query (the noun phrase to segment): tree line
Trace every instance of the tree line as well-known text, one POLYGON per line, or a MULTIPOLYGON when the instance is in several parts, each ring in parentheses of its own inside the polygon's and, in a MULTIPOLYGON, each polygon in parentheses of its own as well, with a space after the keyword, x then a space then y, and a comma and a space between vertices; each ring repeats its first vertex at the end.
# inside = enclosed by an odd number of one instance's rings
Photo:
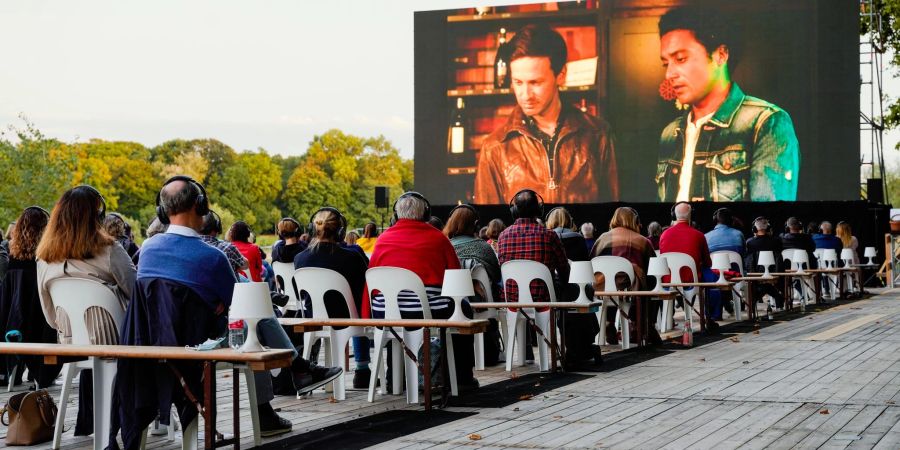
POLYGON ((374 205, 374 186, 387 186, 393 194, 413 188, 413 161, 402 158, 396 148, 383 137, 358 137, 333 129, 314 137, 303 156, 270 155, 262 148, 255 151, 238 151, 215 139, 172 139, 151 148, 134 142, 93 139, 87 142, 66 142, 44 136, 34 124, 23 118, 24 126, 10 126, 0 137, 0 165, 4 182, 0 183, 0 223, 5 225, 15 220, 25 207, 35 205, 50 209, 64 191, 80 184, 91 184, 104 195, 108 210, 122 213, 136 230, 145 228, 155 215, 156 197, 164 180, 176 174, 189 175, 203 184, 208 192, 212 209, 219 213, 226 227, 236 220, 244 220, 258 233, 271 232, 279 218, 291 216, 303 223, 319 208, 326 205, 336 207, 344 213, 351 227, 361 226, 368 221, 379 222, 382 214, 374 205))

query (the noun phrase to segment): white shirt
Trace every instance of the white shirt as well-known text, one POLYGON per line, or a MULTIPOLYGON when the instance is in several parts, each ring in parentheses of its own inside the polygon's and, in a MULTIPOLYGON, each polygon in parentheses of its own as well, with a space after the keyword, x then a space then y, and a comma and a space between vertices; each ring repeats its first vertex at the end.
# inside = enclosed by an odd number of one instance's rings
POLYGON ((166 233, 172 234, 176 234, 188 237, 200 237, 199 233, 195 230, 191 228, 179 225, 171 224, 167 227, 166 233))
POLYGON ((682 169, 679 178, 679 188, 676 200, 677 202, 690 201, 690 192, 696 147, 702 126, 710 120, 714 112, 707 115, 699 119, 695 123, 692 119, 694 115, 692 111, 688 117, 685 133, 684 156, 682 163, 682 169))

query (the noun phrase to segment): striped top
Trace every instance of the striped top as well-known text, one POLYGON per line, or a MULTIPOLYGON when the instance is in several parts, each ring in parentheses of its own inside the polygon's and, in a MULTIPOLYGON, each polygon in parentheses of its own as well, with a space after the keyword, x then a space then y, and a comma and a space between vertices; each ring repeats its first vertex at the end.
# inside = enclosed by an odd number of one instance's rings
MULTIPOLYGON (((452 298, 441 296, 441 286, 425 286, 426 293, 428 296, 429 309, 432 311, 448 308, 452 298)), ((398 302, 401 312, 419 312, 422 310, 420 300, 416 294, 411 291, 404 290, 399 293, 398 302)), ((373 296, 371 306, 373 311, 385 312, 385 307, 384 298, 380 292, 373 296)))

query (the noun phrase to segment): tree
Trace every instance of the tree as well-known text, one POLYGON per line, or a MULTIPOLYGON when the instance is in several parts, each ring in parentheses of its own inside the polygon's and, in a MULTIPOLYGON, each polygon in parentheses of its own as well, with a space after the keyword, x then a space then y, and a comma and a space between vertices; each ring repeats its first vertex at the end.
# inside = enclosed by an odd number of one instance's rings
MULTIPOLYGON (((892 55, 889 64, 895 71, 894 76, 898 75, 897 71, 900 66, 900 0, 873 0, 874 14, 870 17, 866 14, 867 10, 863 10, 864 14, 860 14, 860 36, 868 35, 872 26, 878 23, 873 21, 880 21, 881 25, 880 33, 876 31, 874 37, 875 51, 883 54, 888 52, 892 55)), ((888 99, 887 112, 883 119, 884 128, 892 129, 900 125, 900 99, 888 99)), ((867 8, 867 4, 863 4, 863 8, 867 8)), ((896 146, 900 150, 900 142, 896 146)))
POLYGON ((281 191, 281 167, 274 163, 264 149, 257 152, 245 152, 238 154, 233 164, 226 166, 221 175, 213 178, 207 186, 211 199, 229 210, 239 220, 243 220, 256 229, 257 233, 272 230, 276 221, 280 218, 280 212, 275 206, 275 200, 281 191))
POLYGON ((98 189, 104 196, 110 210, 115 210, 129 217, 134 217, 146 224, 142 212, 148 205, 155 205, 155 197, 163 180, 157 173, 151 163, 151 151, 139 143, 93 139, 87 143, 73 145, 79 160, 79 173, 84 174, 79 182, 90 184, 98 189))

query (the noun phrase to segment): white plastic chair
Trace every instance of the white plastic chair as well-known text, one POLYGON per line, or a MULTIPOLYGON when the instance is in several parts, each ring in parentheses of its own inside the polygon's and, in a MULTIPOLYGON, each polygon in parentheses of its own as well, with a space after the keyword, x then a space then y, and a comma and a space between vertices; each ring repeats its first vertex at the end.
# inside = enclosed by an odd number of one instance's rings
MULTIPOLYGON (((485 293, 484 300, 489 303, 494 302, 492 290, 492 286, 485 267, 480 264, 472 268, 472 276, 473 282, 479 283, 485 293)), ((475 370, 485 370, 484 353, 484 333, 479 333, 474 335, 475 366, 475 370)), ((505 328, 505 315, 499 314, 497 309, 488 309, 484 310, 474 310, 473 319, 497 319, 501 324, 501 330, 505 328)))
MULTIPOLYGON (((666 258, 670 271, 670 283, 681 283, 680 269, 685 266, 691 271, 692 278, 695 282, 699 281, 697 270, 694 260, 690 255, 679 252, 666 252, 659 255, 666 258)), ((660 332, 665 332, 671 330, 674 326, 674 312, 675 302, 673 298, 672 300, 664 300, 659 319, 658 326, 660 332)), ((696 288, 683 288, 679 291, 685 296, 685 303, 684 307, 685 315, 685 323, 690 325, 691 329, 694 329, 691 304, 693 304, 698 296, 699 290, 696 288)))
MULTIPOLYGON (((324 301, 324 294, 329 291, 336 291, 344 297, 349 314, 349 318, 355 319, 359 316, 350 287, 345 277, 339 273, 330 269, 309 267, 297 269, 293 274, 293 280, 297 287, 299 292, 307 292, 311 299, 313 319, 330 319, 324 301)), ((317 340, 322 339, 326 342, 325 348, 326 366, 340 365, 344 372, 332 382, 335 400, 345 400, 345 375, 347 371, 347 360, 345 356, 345 352, 352 337, 359 336, 371 336, 373 333, 367 333, 364 327, 353 326, 340 329, 325 326, 322 331, 308 332, 304 333, 304 358, 309 360, 313 345, 317 340)))
MULTIPOLYGON (((404 268, 386 266, 368 269, 366 273, 367 287, 371 298, 373 291, 379 291, 384 299, 384 319, 402 320, 398 299, 401 291, 411 291, 417 295, 421 305, 423 319, 432 319, 427 293, 423 283, 417 274, 404 268)), ((375 354, 374 368, 379 368, 384 364, 383 349, 389 341, 392 345, 393 372, 392 377, 392 387, 394 395, 399 395, 401 387, 399 368, 403 357, 407 392, 407 400, 409 404, 418 404, 418 368, 415 362, 403 352, 400 344, 389 330, 377 327, 374 332, 375 354)), ((393 327, 394 331, 401 336, 407 347, 414 352, 423 347, 424 334, 422 329, 409 330, 405 327, 393 327)), ((452 341, 449 332, 445 343, 452 395, 458 395, 455 362, 452 341)), ((373 402, 378 370, 373 370, 369 386, 368 401, 373 402)), ((421 351, 430 351, 430 342, 421 351)), ((423 370, 431 370, 430 367, 423 370)))
MULTIPOLYGON (((744 289, 745 282, 739 282, 733 286, 732 296, 734 315, 734 320, 741 321, 741 297, 735 293, 738 292, 744 293, 743 287, 744 289)), ((744 274, 742 257, 738 252, 727 250, 719 250, 721 251, 712 252, 711 255, 716 254, 727 254, 732 268, 736 265, 740 274, 744 274)))
POLYGON ((293 264, 276 261, 271 263, 277 284, 284 293, 290 297, 289 301, 282 309, 282 313, 289 311, 295 311, 302 310, 303 306, 300 302, 297 295, 297 288, 292 278, 295 270, 293 264))
MULTIPOLYGON (((839 275, 829 274, 822 278, 825 287, 823 296, 826 296, 830 299, 836 299, 839 294, 838 292, 839 286, 839 275)), ((817 251, 821 250, 821 256, 819 257, 820 267, 831 269, 837 268, 837 254, 835 249, 817 249, 817 251)))
MULTIPOLYGON (((117 330, 121 329, 124 318, 124 311, 117 297, 110 289, 100 282, 88 279, 67 277, 50 281, 49 289, 53 302, 53 307, 62 309, 68 318, 72 335, 72 345, 91 345, 85 318, 87 310, 92 307, 98 307, 104 309, 112 319, 117 330)), ((107 448, 111 421, 112 387, 117 369, 117 360, 91 357, 86 361, 63 364, 63 383, 58 404, 58 413, 54 430, 52 446, 54 450, 59 449, 67 405, 68 398, 71 392, 74 377, 82 370, 89 369, 93 370, 94 450, 107 448)))
MULTIPOLYGON (((528 260, 515 260, 505 262, 501 267, 501 271, 504 287, 508 280, 513 280, 518 287, 519 299, 506 298, 506 302, 533 303, 534 301, 531 295, 530 284, 532 280, 543 280, 548 290, 551 302, 557 302, 552 276, 547 266, 539 262, 528 260)), ((520 365, 525 365, 526 349, 526 337, 525 316, 517 312, 507 311, 507 341, 509 350, 506 356, 506 371, 512 371, 513 355, 517 349, 520 365)), ((539 312, 532 308, 526 308, 543 334, 549 338, 550 320, 550 310, 539 312)), ((543 338, 538 337, 540 369, 544 371, 549 370, 549 347, 543 338)))
MULTIPOLYGON (((618 290, 615 280, 617 273, 625 273, 632 284, 636 281, 633 266, 629 260, 618 256, 595 256, 591 261, 593 271, 603 273, 605 282, 604 291, 610 292, 618 290)), ((616 298, 618 305, 615 322, 617 327, 622 334, 621 345, 624 350, 630 348, 630 334, 628 321, 622 313, 622 309, 626 311, 630 308, 630 301, 626 301, 624 297, 616 298)), ((615 306, 611 298, 603 298, 600 311, 596 313, 600 324, 600 331, 597 338, 598 344, 606 344, 607 307, 615 306)))

